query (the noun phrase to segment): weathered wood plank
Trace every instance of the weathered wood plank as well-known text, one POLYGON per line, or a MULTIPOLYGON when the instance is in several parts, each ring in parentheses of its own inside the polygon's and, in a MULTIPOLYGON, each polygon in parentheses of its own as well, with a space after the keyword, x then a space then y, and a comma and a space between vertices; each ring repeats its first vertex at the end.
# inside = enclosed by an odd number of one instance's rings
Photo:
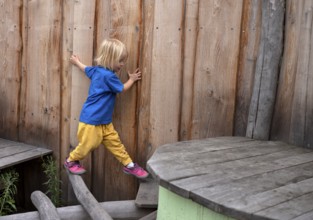
MULTIPOLYGON (((237 64, 238 64, 237 58, 239 54, 240 32, 243 0, 237 1, 199 1, 199 27, 197 39, 195 70, 193 81, 194 87, 193 95, 192 118, 192 123, 189 129, 191 129, 192 139, 197 139, 216 136, 231 135, 233 131, 233 121, 235 106, 237 64)), ((171 102, 170 106, 174 105, 171 102)))
POLYGON ((10 147, 14 147, 22 145, 23 146, 27 146, 26 144, 22 143, 9 140, 0 138, 0 147, 3 148, 10 147))
POLYGON ((52 151, 47 149, 41 148, 34 148, 27 151, 24 151, 20 153, 2 158, 1 157, 0 164, 0 169, 3 169, 20 163, 37 158, 39 158, 45 155, 53 153, 52 152, 52 151))
POLYGON ((302 148, 278 142, 253 140, 246 138, 246 145, 240 147, 240 139, 234 137, 234 148, 225 148, 225 145, 232 143, 231 139, 222 137, 217 139, 211 138, 203 140, 207 142, 207 151, 204 143, 198 140, 186 142, 180 142, 159 147, 148 163, 148 167, 159 180, 160 185, 181 196, 192 200, 214 211, 236 219, 291 219, 303 215, 312 211, 313 191, 312 187, 313 179, 313 153, 311 149, 302 148), (212 143, 222 148, 213 150, 212 143), (201 146, 195 148, 197 144, 201 146), (172 144, 172 152, 170 149, 172 144))
POLYGON ((312 78, 313 74, 309 67, 312 67, 311 61, 312 61, 311 55, 313 47, 308 47, 312 41, 312 27, 313 13, 311 9, 313 6, 313 1, 304 1, 303 7, 303 11, 301 19, 301 34, 299 40, 299 49, 298 62, 296 72, 294 93, 293 98, 292 111, 290 129, 290 139, 291 143, 298 145, 303 145, 305 141, 306 136, 311 136, 312 131, 306 130, 313 125, 306 127, 307 123, 307 114, 311 114, 311 110, 307 110, 308 106, 312 106, 312 100, 307 101, 309 94, 308 82, 312 83, 312 78), (309 79, 311 74, 311 80, 309 79))
POLYGON ((24 146, 22 145, 18 146, 12 146, 1 148, 0 156, 0 160, 5 157, 10 156, 12 156, 16 154, 22 153, 26 151, 28 151, 32 149, 34 149, 34 147, 27 145, 24 146))
POLYGON ((180 108, 181 103, 182 75, 182 58, 181 54, 183 50, 182 39, 183 33, 184 5, 184 1, 155 1, 154 12, 154 20, 153 43, 151 74, 151 81, 150 112, 150 141, 153 151, 160 145, 177 141, 179 134, 180 108))
POLYGON ((177 191, 187 196, 189 195, 190 191, 194 190, 214 184, 217 184, 222 181, 231 181, 235 179, 242 178, 264 173, 271 172, 276 170, 298 165, 312 161, 313 152, 301 154, 301 148, 299 151, 293 149, 260 156, 249 157, 238 160, 230 161, 219 164, 218 163, 206 165, 205 163, 200 167, 195 167, 195 168, 186 170, 185 174, 180 170, 176 172, 177 176, 172 171, 171 175, 173 176, 168 175, 166 180, 159 182, 166 187, 168 180, 170 185, 173 185, 173 191, 177 191), (299 154, 302 156, 292 156, 295 154, 299 154), (194 175, 195 170, 198 174, 194 175))
POLYGON ((242 21, 239 60, 237 78, 236 101, 236 106, 234 120, 234 135, 245 136, 247 127, 249 111, 250 102, 252 94, 253 88, 254 83, 253 82, 255 71, 256 62, 260 44, 261 27, 262 1, 256 0, 250 1, 243 1, 244 4, 242 13, 242 21))
POLYGON ((20 18, 21 14, 22 0, 17 0, 15 1, 1 1, 0 8, 0 18, 1 22, 0 29, 0 69, 1 69, 0 74, 1 81, 0 82, 0 113, 1 117, 0 130, 0 136, 6 138, 14 140, 18 140, 19 109, 21 86, 21 65, 22 61, 21 57, 22 51, 22 44, 21 33, 24 27, 22 26, 20 18))
POLYGON ((154 151, 151 145, 149 137, 151 132, 149 123, 150 119, 150 112, 151 80, 152 62, 150 62, 152 59, 153 43, 154 21, 154 10, 155 0, 147 0, 143 2, 143 9, 142 26, 143 32, 142 30, 141 52, 139 61, 139 65, 142 71, 143 76, 138 86, 138 97, 137 101, 138 103, 137 112, 138 116, 137 121, 138 121, 137 132, 137 140, 138 150, 137 157, 140 164, 146 163, 147 159, 150 158, 154 151))
POLYGON ((136 198, 135 203, 138 207, 145 208, 157 208, 158 204, 158 191, 159 187, 158 182, 151 178, 145 181, 141 182, 138 190, 136 198))
POLYGON ((311 212, 308 212, 302 215, 296 217, 292 220, 309 220, 313 219, 313 211, 309 211, 311 212))
MULTIPOLYGON (((86 1, 82 0, 78 0, 74 1, 73 16, 73 35, 72 44, 73 54, 77 54, 80 58, 83 63, 87 65, 92 65, 94 51, 93 47, 94 43, 94 36, 93 36, 95 27, 94 26, 96 0, 86 1)), ((75 147, 78 143, 77 136, 77 132, 80 114, 83 104, 87 98, 90 81, 84 72, 73 66, 70 73, 72 77, 71 84, 71 110, 70 117, 71 115, 70 124, 70 143, 71 147, 75 147)), ((91 162, 91 155, 88 155, 83 161, 84 166, 88 172, 84 176, 85 183, 89 188, 91 185, 91 171, 92 167, 91 162)))
POLYGON ((312 1, 291 1, 287 0, 286 14, 290 15, 286 17, 286 30, 285 43, 286 47, 280 75, 279 88, 277 96, 277 100, 271 133, 273 139, 281 139, 300 146, 312 147, 313 142, 311 133, 312 123, 312 95, 312 71, 309 70, 312 68, 311 55, 312 48, 307 46, 312 40, 312 14, 311 9, 312 5, 312 1))
MULTIPOLYGON (((106 169, 112 165, 105 165, 111 163, 107 161, 106 157, 109 152, 101 145, 92 154, 92 169, 93 175, 91 176, 92 180, 92 190, 93 194, 98 201, 114 200, 110 198, 106 198, 106 192, 112 190, 106 190, 107 185, 105 184, 105 180, 106 176, 110 174, 110 169, 106 169)), ((93 54, 95 58, 97 51, 99 47, 104 39, 110 38, 111 24, 111 0, 104 0, 102 1, 96 1, 95 16, 96 20, 95 21, 95 34, 94 47, 95 49, 93 54)))
POLYGON ((305 194, 294 199, 289 201, 286 201, 270 208, 260 211, 255 214, 270 218, 271 219, 278 219, 291 220, 298 216, 303 214, 307 212, 312 212, 313 210, 312 204, 313 198, 313 192, 307 194, 305 194))
POLYGON ((86 186, 81 176, 71 174, 68 172, 69 179, 73 187, 73 189, 78 200, 84 208, 88 213, 92 219, 97 220, 112 220, 112 217, 102 208, 98 202, 91 193, 86 186))
MULTIPOLYGON (((139 219, 153 212, 153 209, 149 209, 139 208, 135 206, 134 200, 130 200, 126 201, 116 201, 104 202, 100 203, 101 207, 106 210, 113 219, 126 220, 132 220, 139 219)), ((90 220, 91 218, 81 205, 76 205, 74 206, 70 206, 57 208, 57 211, 61 219, 68 220, 90 220)), ((38 211, 22 213, 10 215, 0 217, 0 220, 40 220, 38 211)))
POLYGON ((24 12, 26 17, 23 20, 24 24, 23 37, 25 36, 25 44, 23 48, 23 60, 22 85, 20 109, 19 134, 19 140, 36 145, 39 145, 51 149, 57 154, 59 154, 60 138, 59 124, 60 118, 60 100, 61 96, 60 85, 60 80, 61 64, 60 59, 61 43, 61 30, 62 20, 61 11, 62 13, 61 1, 41 1, 36 0, 32 1, 24 1, 24 12))
POLYGON ((277 0, 271 1, 262 1, 262 33, 260 43, 260 48, 256 64, 253 92, 250 105, 246 135, 248 137, 259 139, 267 140, 269 139, 270 129, 276 94, 277 82, 279 71, 280 60, 282 55, 283 43, 283 33, 285 10, 285 1, 277 0))
MULTIPOLYGON (((126 82, 128 79, 127 71, 133 72, 137 68, 139 67, 140 45, 141 23, 141 16, 142 12, 140 0, 132 1, 116 0, 109 3, 110 10, 115 13, 110 13, 110 23, 111 27, 110 32, 110 37, 119 39, 125 44, 128 51, 128 58, 126 66, 117 74, 122 82, 126 82)), ((136 160, 137 145, 136 140, 137 114, 136 116, 137 96, 137 89, 138 84, 137 83, 127 92, 119 94, 116 100, 113 118, 113 123, 120 136, 122 142, 125 146, 129 154, 134 161, 136 160)), ((110 153, 106 153, 104 160, 104 167, 108 168, 113 166, 117 169, 105 169, 105 176, 104 183, 107 190, 104 191, 104 200, 123 199, 131 199, 135 197, 138 185, 135 179, 125 175, 122 175, 122 169, 123 165, 116 160, 110 153), (128 182, 128 190, 119 190, 125 188, 125 182, 128 182)))
POLYGON ((299 47, 300 42, 302 17, 303 9, 303 5, 304 1, 292 1, 288 0, 286 3, 286 20, 285 22, 284 51, 280 73, 278 85, 278 89, 276 97, 275 109, 271 131, 271 138, 275 140, 281 140, 289 142, 290 138, 290 128, 292 113, 293 98, 295 86, 295 78, 297 74, 298 58, 300 52, 299 47))
POLYGON ((37 209, 41 220, 59 220, 61 219, 58 213, 57 212, 56 208, 50 200, 45 194, 40 191, 35 191, 31 194, 31 198, 32 202, 37 209))
MULTIPOLYGON (((62 97, 61 102, 60 139, 61 137, 60 150, 60 154, 54 156, 58 159, 60 169, 64 168, 63 167, 63 163, 66 159, 68 157, 70 145, 71 133, 70 129, 71 123, 71 95, 72 69, 72 65, 69 60, 69 59, 73 52, 73 38, 74 26, 73 22, 74 18, 74 1, 63 1, 63 16, 62 55, 62 63, 61 84, 62 97)), ((66 172, 62 169, 60 173, 62 184, 61 183, 62 191, 62 199, 69 204, 73 204, 76 200, 75 196, 72 190, 72 188, 68 182, 68 178, 66 172)))
MULTIPOLYGON (((153 166, 155 171, 151 170, 151 173, 158 172, 172 166, 174 160, 175 162, 175 166, 178 170, 174 171, 173 173, 169 170, 162 178, 179 178, 178 175, 185 175, 184 167, 192 165, 196 166, 198 170, 201 169, 200 164, 207 165, 212 165, 221 163, 230 162, 241 159, 247 159, 259 156, 260 157, 269 154, 281 151, 281 147, 284 146, 286 151, 292 149, 298 150, 296 147, 284 144, 279 145, 274 142, 263 143, 263 142, 250 139, 246 139, 246 141, 238 141, 231 142, 230 140, 216 139, 209 138, 202 141, 179 142, 175 144, 169 144, 156 151, 157 152, 148 163, 148 168, 153 166)), ((191 168, 189 172, 193 172, 191 168)))
POLYGON ((219 204, 221 203, 228 207, 230 207, 234 209, 245 210, 245 212, 254 213, 279 204, 287 200, 291 200, 298 197, 313 191, 311 185, 313 180, 312 177, 312 171, 309 170, 313 163, 309 163, 271 172, 254 175, 229 181, 221 181, 217 184, 202 188, 193 192, 200 194, 208 198, 212 201, 219 204), (304 170, 306 175, 304 175, 298 171, 304 170))
POLYGON ((184 41, 183 57, 183 66, 182 91, 181 116, 181 125, 179 137, 179 140, 188 140, 192 137, 190 128, 192 124, 192 111, 194 92, 194 84, 193 79, 195 74, 196 52, 198 45, 198 41, 197 41, 199 26, 198 22, 199 16, 199 0, 187 0, 185 4, 184 27, 183 29, 184 33, 183 37, 184 41))

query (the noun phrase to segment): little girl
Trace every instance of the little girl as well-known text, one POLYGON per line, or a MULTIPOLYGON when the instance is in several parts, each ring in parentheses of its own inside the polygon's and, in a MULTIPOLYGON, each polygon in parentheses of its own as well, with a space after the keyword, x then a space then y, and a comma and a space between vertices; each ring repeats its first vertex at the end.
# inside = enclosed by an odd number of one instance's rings
POLYGON ((96 148, 102 143, 115 157, 119 161, 124 165, 123 169, 124 173, 132 175, 138 178, 146 178, 149 174, 137 164, 133 162, 126 150, 112 124, 112 117, 116 94, 130 89, 135 82, 141 79, 141 73, 138 69, 131 73, 128 72, 129 78, 127 82, 123 84, 115 73, 118 73, 127 61, 128 55, 125 45, 117 39, 109 39, 103 41, 99 49, 98 55, 95 61, 97 66, 85 66, 75 54, 71 56, 70 61, 81 70, 84 71, 91 81, 88 96, 82 108, 79 122, 77 135, 79 143, 77 147, 70 153, 63 166, 74 174, 81 174, 87 171, 80 165, 79 161, 86 157, 88 153, 96 148))

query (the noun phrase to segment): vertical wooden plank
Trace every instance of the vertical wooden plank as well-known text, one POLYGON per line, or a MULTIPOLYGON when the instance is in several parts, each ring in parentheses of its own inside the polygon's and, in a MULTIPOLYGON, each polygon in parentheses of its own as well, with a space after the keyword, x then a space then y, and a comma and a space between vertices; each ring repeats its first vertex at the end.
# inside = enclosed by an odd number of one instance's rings
POLYGON ((21 0, 8 1, 2 0, 0 2, 0 23, 1 21, 0 30, 0 70, 0 79, 1 77, 0 86, 0 136, 6 138, 17 141, 18 137, 19 107, 21 75, 21 57, 22 49, 21 30, 22 26, 21 22, 21 10, 22 4, 21 0))
MULTIPOLYGON (((74 0, 73 30, 73 53, 78 55, 83 63, 87 65, 92 65, 93 56, 94 30, 95 6, 95 0, 90 1, 78 0, 74 0)), ((76 67, 72 66, 72 70, 70 74, 72 75, 71 88, 71 113, 70 136, 70 145, 75 148, 78 143, 77 138, 77 131, 81 109, 83 104, 87 98, 90 81, 86 75, 80 70, 76 67)), ((82 162, 82 163, 88 171, 83 177, 87 186, 90 187, 91 185, 91 155, 88 155, 82 162)))
MULTIPOLYGON (((291 117, 290 138, 291 143, 301 146, 305 144, 307 138, 312 135, 312 130, 305 130, 313 127, 308 123, 312 118, 312 98, 310 101, 309 98, 313 96, 308 92, 313 90, 308 85, 312 86, 312 75, 313 77, 311 66, 312 68, 312 60, 311 56, 312 52, 312 40, 313 36, 312 32, 313 8, 313 1, 309 0, 304 0, 303 9, 301 19, 301 28, 300 32, 298 58, 295 80, 295 84, 293 100, 291 117), (311 114, 311 118, 307 117, 311 114)), ((309 143, 306 143, 307 146, 310 146, 309 143)))
POLYGON ((45 2, 33 0, 34 1, 24 1, 26 17, 26 26, 23 34, 27 35, 23 54, 23 72, 22 85, 24 94, 22 98, 21 125, 20 140, 36 145, 52 149, 57 156, 59 152, 59 139, 60 101, 60 78, 61 64, 60 60, 61 24, 61 1, 49 1, 45 2))
POLYGON ((285 37, 284 50, 282 63, 280 73, 274 113, 273 121, 271 131, 271 139, 277 140, 281 140, 289 142, 290 129, 292 109, 293 96, 295 87, 295 79, 297 72, 297 68, 299 48, 301 32, 301 21, 303 5, 303 1, 287 1, 286 8, 285 37))
POLYGON ((183 76, 181 100, 182 100, 181 107, 181 117, 180 140, 188 140, 192 137, 190 128, 192 123, 192 113, 194 90, 194 78, 196 57, 197 37, 199 29, 198 25, 199 7, 199 0, 187 0, 185 8, 186 8, 184 30, 184 40, 183 63, 183 76))
POLYGON ((243 1, 200 1, 199 10, 199 31, 197 41, 196 62, 194 82, 193 119, 192 128, 192 138, 201 138, 225 135, 232 135, 235 104, 236 78, 239 51, 240 33, 241 29, 240 27, 243 1))
MULTIPOLYGON (((311 25, 310 30, 311 31, 310 38, 310 43, 308 42, 309 46, 310 44, 310 49, 309 66, 307 74, 308 74, 307 79, 307 91, 306 106, 306 110, 305 114, 306 116, 304 134, 304 143, 301 145, 306 147, 313 148, 313 137, 312 133, 313 129, 313 70, 313 46, 311 42, 313 42, 313 29, 311 25)), ((311 9, 310 16, 312 16, 312 11, 313 7, 311 3, 311 9)), ((312 17, 309 18, 312 19, 312 17)))
POLYGON ((272 1, 262 1, 262 32, 260 45, 260 49, 257 60, 256 67, 253 92, 249 112, 246 136, 253 138, 267 140, 269 139, 270 127, 273 115, 273 111, 276 93, 277 83, 280 61, 282 55, 283 43, 283 32, 285 1, 279 0, 272 1))
MULTIPOLYGON (((129 57, 126 67, 118 74, 122 82, 128 81, 127 70, 133 71, 138 67, 139 59, 141 20, 141 1, 122 1, 113 1, 99 2, 99 8, 103 9, 97 14, 104 13, 104 15, 100 15, 101 21, 97 18, 97 43, 96 48, 98 48, 103 39, 108 37, 120 39, 125 44, 129 53, 129 57)), ((94 158, 96 163, 94 164, 95 172, 100 175, 98 181, 94 179, 93 189, 100 187, 100 179, 106 187, 105 191, 100 192, 101 196, 98 198, 105 200, 128 199, 134 198, 136 193, 137 184, 134 178, 124 175, 122 171, 122 166, 107 150, 100 149, 101 155, 95 153, 94 158), (123 184, 128 181, 128 185, 123 184)), ((131 157, 136 161, 136 153, 137 149, 136 142, 136 120, 137 94, 136 90, 137 84, 131 90, 121 94, 117 97, 113 121, 115 128, 119 133, 122 141, 131 157)))
MULTIPOLYGON (((127 64, 118 75, 122 82, 126 82, 128 79, 127 71, 131 72, 138 68, 139 62, 141 23, 141 0, 119 0, 117 1, 111 1, 111 26, 110 37, 116 38, 120 40, 125 44, 129 54, 127 64)), ((138 84, 135 84, 129 91, 120 94, 117 98, 114 112, 113 123, 120 136, 122 142, 125 146, 127 151, 134 161, 135 163, 137 160, 136 153, 137 149, 136 138, 136 130, 137 124, 136 119, 137 95, 137 90, 138 84)), ((134 199, 137 191, 137 183, 134 178, 123 174, 122 169, 122 164, 120 163, 110 154, 106 159, 106 177, 105 184, 107 187, 105 194, 105 200, 120 199, 134 199), (111 168, 115 166, 115 170, 111 168), (127 182, 127 186, 124 184, 127 182)))
POLYGON ((151 146, 150 139, 150 112, 151 88, 152 52, 153 45, 154 19, 154 12, 155 0, 144 0, 143 3, 143 8, 142 29, 143 29, 141 49, 140 60, 140 67, 143 74, 142 79, 139 83, 138 90, 138 109, 137 107, 138 115, 137 119, 138 121, 137 134, 138 132, 137 141, 137 147, 138 145, 137 153, 138 157, 137 158, 140 164, 144 165, 153 153, 154 152, 151 146))
POLYGON ((246 136, 247 122, 249 111, 250 102, 252 94, 253 88, 254 83, 253 82, 258 51, 259 51, 259 44, 261 32, 261 25, 262 1, 256 0, 244 0, 242 19, 239 62, 237 77, 236 108, 235 112, 234 125, 234 132, 233 130, 235 136, 246 136))
POLYGON ((73 52, 73 33, 74 25, 73 27, 74 11, 74 1, 68 0, 63 2, 62 6, 63 8, 62 12, 63 18, 63 24, 62 28, 63 32, 62 37, 62 62, 61 85, 61 113, 60 128, 61 148, 59 157, 60 169, 62 184, 62 199, 67 202, 68 205, 77 203, 72 187, 68 180, 68 176, 65 169, 63 169, 63 164, 65 160, 69 153, 70 145, 70 140, 71 136, 70 132, 71 118, 71 93, 72 71, 72 64, 68 61, 73 52))
MULTIPOLYGON (((105 192, 107 192, 107 188, 105 184, 105 179, 107 172, 109 166, 106 166, 106 160, 107 154, 111 154, 102 146, 98 146, 100 147, 92 154, 92 170, 93 168, 92 183, 91 189, 93 194, 98 201, 105 201, 105 192)), ((110 31, 111 27, 111 0, 96 0, 95 29, 96 30, 95 35, 96 37, 94 47, 94 57, 96 57, 98 48, 103 40, 109 38, 110 31)))
POLYGON ((177 141, 179 137, 180 112, 181 99, 180 101, 182 78, 182 43, 184 12, 184 1, 155 1, 154 25, 153 40, 153 47, 151 77, 151 85, 150 128, 151 130, 150 139, 153 149, 163 144, 177 141))
MULTIPOLYGON (((304 134, 304 143, 301 145, 303 146, 311 148, 313 148, 313 137, 312 133, 313 129, 313 71, 312 73, 313 67, 313 56, 311 55, 310 54, 309 68, 307 86, 307 90, 306 109, 306 116, 304 134)), ((313 42, 313 35, 311 31, 311 42, 313 42)), ((311 54, 313 50, 312 45, 312 44, 309 45, 311 45, 310 52, 311 54)))

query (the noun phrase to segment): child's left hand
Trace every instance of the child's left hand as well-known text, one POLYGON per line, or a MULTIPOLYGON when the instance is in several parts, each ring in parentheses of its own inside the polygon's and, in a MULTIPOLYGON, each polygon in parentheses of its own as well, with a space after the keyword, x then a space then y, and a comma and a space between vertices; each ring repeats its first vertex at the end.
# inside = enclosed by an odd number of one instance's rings
POLYGON ((130 79, 134 82, 139 81, 137 80, 141 80, 141 72, 138 67, 133 73, 128 72, 128 75, 130 79))

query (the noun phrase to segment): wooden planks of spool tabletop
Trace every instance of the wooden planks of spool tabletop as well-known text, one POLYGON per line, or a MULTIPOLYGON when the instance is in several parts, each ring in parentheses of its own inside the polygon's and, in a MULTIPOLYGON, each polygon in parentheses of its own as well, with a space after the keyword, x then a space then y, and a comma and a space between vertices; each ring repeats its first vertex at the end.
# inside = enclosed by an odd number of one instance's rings
POLYGON ((182 220, 193 219, 213 219, 217 220, 232 219, 267 220, 279 219, 284 220, 292 219, 301 220, 313 219, 313 150, 294 146, 281 142, 255 140, 243 137, 220 137, 200 140, 196 140, 169 144, 159 147, 147 163, 147 167, 150 172, 159 182, 159 199, 157 219, 164 220, 178 219, 182 220))

